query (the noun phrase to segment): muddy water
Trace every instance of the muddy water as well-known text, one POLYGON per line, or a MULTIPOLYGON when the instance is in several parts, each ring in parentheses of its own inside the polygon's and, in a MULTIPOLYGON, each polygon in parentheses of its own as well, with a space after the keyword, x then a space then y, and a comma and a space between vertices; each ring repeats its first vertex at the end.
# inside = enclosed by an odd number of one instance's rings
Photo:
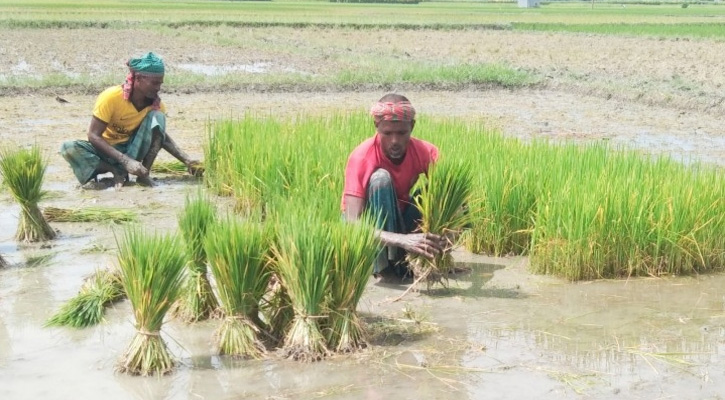
MULTIPOLYGON (((369 284, 360 308, 367 318, 386 317, 392 331, 378 337, 370 350, 355 356, 341 356, 307 366, 273 357, 265 361, 237 361, 213 355, 213 322, 191 327, 170 320, 162 333, 181 364, 173 374, 156 380, 114 374, 114 366, 135 332, 128 304, 122 301, 109 311, 106 324, 81 331, 41 327, 46 319, 77 291, 84 276, 113 262, 114 234, 120 227, 106 224, 51 224, 61 233, 49 248, 16 245, 13 240, 18 210, 5 190, 0 189, 0 250, 13 265, 0 271, 0 399, 69 398, 146 399, 303 399, 320 397, 340 399, 641 398, 721 398, 725 388, 725 277, 721 275, 572 283, 527 273, 525 259, 490 259, 459 252, 456 259, 473 267, 473 273, 460 275, 447 292, 411 293, 398 302, 391 302, 406 286, 369 284)), ((548 91, 442 92, 409 93, 422 114, 486 118, 512 136, 583 142, 606 140, 618 145, 723 165, 722 121, 710 115, 548 91)), ((51 97, 0 99, 0 138, 4 144, 39 142, 50 159, 45 188, 52 194, 42 206, 71 207, 96 206, 133 208, 143 224, 162 230, 176 229, 175 214, 182 207, 184 195, 198 189, 197 180, 159 176, 156 188, 127 187, 122 190, 78 190, 64 161, 55 154, 62 141, 84 136, 93 96, 67 96, 71 103, 61 105, 51 97), (38 120, 37 109, 47 115, 38 120)), ((255 110, 283 114, 312 110, 364 110, 379 93, 258 94, 218 93, 164 96, 173 109, 173 137, 194 156, 200 157, 206 118, 255 110)))
MULTIPOLYGON (((370 322, 384 316, 394 329, 381 337, 364 353, 353 356, 338 356, 315 364, 301 364, 272 356, 266 361, 241 361, 215 355, 211 342, 215 321, 187 326, 172 320, 165 325, 163 335, 180 364, 174 373, 161 378, 137 378, 114 373, 114 366, 135 332, 129 302, 121 302, 109 310, 104 325, 83 330, 41 327, 46 319, 79 288, 82 277, 113 262, 113 251, 101 251, 103 246, 114 247, 113 234, 117 226, 98 224, 54 224, 61 236, 48 248, 15 245, 12 239, 18 210, 5 199, 1 213, 0 249, 14 265, 0 272, 0 399, 48 398, 165 399, 305 399, 309 398, 360 399, 411 398, 420 399, 559 398, 653 398, 671 395, 677 398, 716 398, 725 391, 725 275, 572 283, 527 273, 525 258, 495 259, 458 252, 455 258, 472 272, 459 274, 446 291, 439 288, 410 294, 395 302, 405 285, 370 283, 359 309, 370 322)), ((113 203, 152 195, 153 201, 177 208, 194 183, 161 180, 159 189, 129 187, 118 193, 111 190, 75 192, 76 196, 113 203)), ((158 207, 139 207, 140 219, 161 229, 174 229, 173 213, 158 211, 158 207)), ((62 205, 71 199, 57 198, 55 204, 62 205)))

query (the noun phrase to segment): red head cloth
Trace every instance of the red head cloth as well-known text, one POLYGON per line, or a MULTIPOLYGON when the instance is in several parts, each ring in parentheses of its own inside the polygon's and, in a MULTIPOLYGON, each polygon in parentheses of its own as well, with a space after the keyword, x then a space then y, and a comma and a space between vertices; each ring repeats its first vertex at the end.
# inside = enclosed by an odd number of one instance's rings
POLYGON ((372 106, 370 113, 374 118, 376 122, 384 120, 389 121, 413 121, 415 118, 415 110, 409 101, 400 101, 398 102, 379 102, 372 106))

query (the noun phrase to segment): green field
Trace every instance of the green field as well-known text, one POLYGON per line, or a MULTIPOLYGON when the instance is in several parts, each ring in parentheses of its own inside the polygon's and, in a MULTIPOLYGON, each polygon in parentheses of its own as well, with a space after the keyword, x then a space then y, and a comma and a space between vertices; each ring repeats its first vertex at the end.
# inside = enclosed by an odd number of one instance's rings
POLYGON ((714 4, 693 4, 684 9, 678 2, 655 5, 576 2, 550 3, 534 9, 523 9, 512 3, 466 2, 425 2, 413 5, 349 4, 324 2, 272 1, 257 2, 237 1, 117 1, 113 0, 97 1, 83 0, 58 2, 47 0, 42 1, 0 1, 0 26, 10 27, 69 28, 97 27, 108 28, 172 26, 177 27, 190 25, 209 26, 225 25, 258 27, 263 26, 304 26, 374 28, 387 27, 417 29, 495 29, 565 31, 609 34, 720 37, 725 36, 725 7, 714 4))

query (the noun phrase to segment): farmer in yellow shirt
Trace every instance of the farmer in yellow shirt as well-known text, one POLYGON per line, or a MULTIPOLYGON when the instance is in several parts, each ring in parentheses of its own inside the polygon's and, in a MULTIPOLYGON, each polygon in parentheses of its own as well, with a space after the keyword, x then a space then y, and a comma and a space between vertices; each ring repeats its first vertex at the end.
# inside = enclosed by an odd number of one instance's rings
POLYGON ((94 106, 92 119, 88 131, 88 141, 82 140, 64 142, 61 148, 61 154, 69 163, 78 181, 83 184, 103 173, 112 173, 115 188, 120 188, 128 179, 129 174, 135 175, 137 183, 148 186, 153 186, 149 173, 152 165, 160 149, 164 149, 187 166, 189 173, 196 174, 200 172, 199 163, 189 158, 187 154, 180 150, 166 131, 165 107, 158 96, 164 77, 164 65, 162 59, 150 52, 140 58, 128 60, 129 73, 124 84, 108 88, 99 95, 94 106))

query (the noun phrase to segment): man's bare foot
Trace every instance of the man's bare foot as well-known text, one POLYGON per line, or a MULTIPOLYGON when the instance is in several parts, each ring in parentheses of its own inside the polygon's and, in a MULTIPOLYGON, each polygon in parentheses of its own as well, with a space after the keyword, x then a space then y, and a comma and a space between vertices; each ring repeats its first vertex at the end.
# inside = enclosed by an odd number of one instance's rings
POLYGON ((136 181, 137 184, 143 186, 147 187, 151 187, 155 186, 155 185, 150 177, 150 176, 141 177, 143 176, 137 176, 136 181))
POLYGON ((113 176, 112 181, 113 181, 113 185, 116 190, 120 190, 124 183, 128 181, 128 174, 126 174, 124 170, 124 172, 117 170, 112 172, 113 176))

